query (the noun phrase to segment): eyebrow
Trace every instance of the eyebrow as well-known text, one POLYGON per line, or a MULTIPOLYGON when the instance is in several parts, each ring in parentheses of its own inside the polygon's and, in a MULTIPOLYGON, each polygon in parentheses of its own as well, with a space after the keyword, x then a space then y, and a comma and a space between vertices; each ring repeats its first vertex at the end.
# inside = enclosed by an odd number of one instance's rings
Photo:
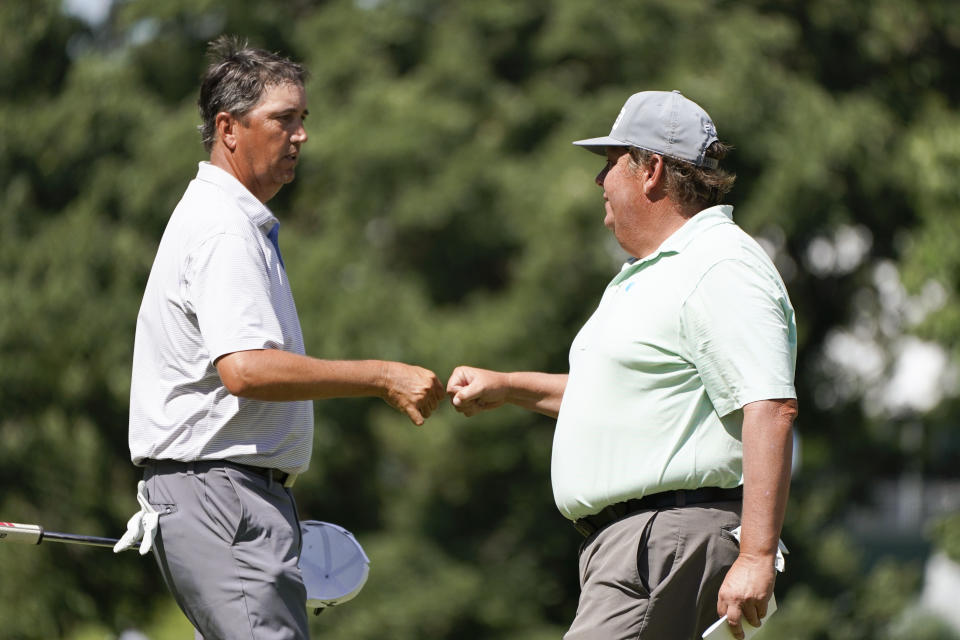
POLYGON ((301 113, 304 118, 309 115, 309 110, 305 109, 301 112, 299 109, 293 108, 289 108, 285 109, 282 109, 271 114, 271 117, 279 117, 291 114, 301 113))

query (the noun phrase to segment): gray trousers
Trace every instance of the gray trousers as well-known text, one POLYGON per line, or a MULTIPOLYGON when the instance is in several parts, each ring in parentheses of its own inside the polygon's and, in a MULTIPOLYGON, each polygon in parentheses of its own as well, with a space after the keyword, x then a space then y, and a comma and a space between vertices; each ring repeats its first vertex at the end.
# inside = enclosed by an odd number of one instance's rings
POLYGON ((162 461, 148 464, 144 476, 148 501, 161 513, 153 551, 168 587, 179 606, 204 640, 305 640, 309 637, 305 587, 297 564, 302 541, 294 500, 290 491, 277 482, 250 470, 219 462, 182 463, 162 461))
POLYGON ((594 533, 580 548, 579 567, 581 593, 575 618, 564 640, 698 640, 703 631, 718 618, 717 609, 718 592, 726 573, 739 554, 738 544, 729 532, 740 524, 740 501, 699 504, 661 510, 640 511, 629 515, 594 533))

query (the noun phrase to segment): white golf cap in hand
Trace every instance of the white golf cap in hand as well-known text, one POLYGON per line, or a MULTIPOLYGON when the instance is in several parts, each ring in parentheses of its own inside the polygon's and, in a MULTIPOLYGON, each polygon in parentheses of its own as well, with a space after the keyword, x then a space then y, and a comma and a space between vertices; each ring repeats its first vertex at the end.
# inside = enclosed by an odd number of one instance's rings
POLYGON ((140 480, 137 487, 137 500, 142 509, 130 518, 127 524, 127 530, 112 549, 116 553, 127 550, 140 540, 139 554, 144 555, 149 552, 152 547, 158 524, 159 514, 148 502, 145 495, 145 482, 140 480))

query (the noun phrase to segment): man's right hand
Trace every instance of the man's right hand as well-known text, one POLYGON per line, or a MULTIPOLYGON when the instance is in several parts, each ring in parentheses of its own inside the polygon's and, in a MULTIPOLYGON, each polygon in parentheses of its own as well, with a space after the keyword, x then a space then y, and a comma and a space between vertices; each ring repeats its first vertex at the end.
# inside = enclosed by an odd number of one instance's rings
POLYGON ((452 372, 447 385, 447 394, 456 410, 468 417, 472 416, 482 411, 494 409, 501 406, 506 402, 509 388, 508 379, 506 373, 465 366, 459 366, 452 372))
POLYGON ((444 395, 442 383, 432 371, 418 366, 395 362, 384 362, 381 371, 380 385, 383 391, 382 397, 391 406, 407 414, 413 423, 420 426, 438 406, 444 395))

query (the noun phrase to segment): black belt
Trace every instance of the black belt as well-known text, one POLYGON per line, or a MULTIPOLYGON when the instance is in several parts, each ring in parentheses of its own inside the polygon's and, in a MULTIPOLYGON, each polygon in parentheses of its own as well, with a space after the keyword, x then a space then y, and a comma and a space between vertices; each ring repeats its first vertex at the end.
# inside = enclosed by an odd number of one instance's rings
POLYGON ((208 468, 214 468, 220 466, 230 466, 255 473, 285 485, 291 474, 278 469, 262 467, 226 460, 208 460, 192 462, 177 461, 168 459, 158 460, 147 459, 142 463, 145 465, 154 465, 160 468, 172 468, 177 471, 191 470, 197 466, 202 466, 208 468))
POLYGON ((231 465, 243 469, 262 475, 281 484, 285 484, 290 475, 290 474, 274 468, 267 468, 244 464, 231 461, 225 461, 225 464, 231 465))
POLYGON ((585 516, 573 522, 573 526, 586 538, 609 524, 637 511, 682 507, 691 504, 742 500, 742 485, 734 488, 726 489, 715 487, 706 487, 693 490, 677 490, 651 494, 638 499, 631 499, 608 506, 596 514, 585 516))

